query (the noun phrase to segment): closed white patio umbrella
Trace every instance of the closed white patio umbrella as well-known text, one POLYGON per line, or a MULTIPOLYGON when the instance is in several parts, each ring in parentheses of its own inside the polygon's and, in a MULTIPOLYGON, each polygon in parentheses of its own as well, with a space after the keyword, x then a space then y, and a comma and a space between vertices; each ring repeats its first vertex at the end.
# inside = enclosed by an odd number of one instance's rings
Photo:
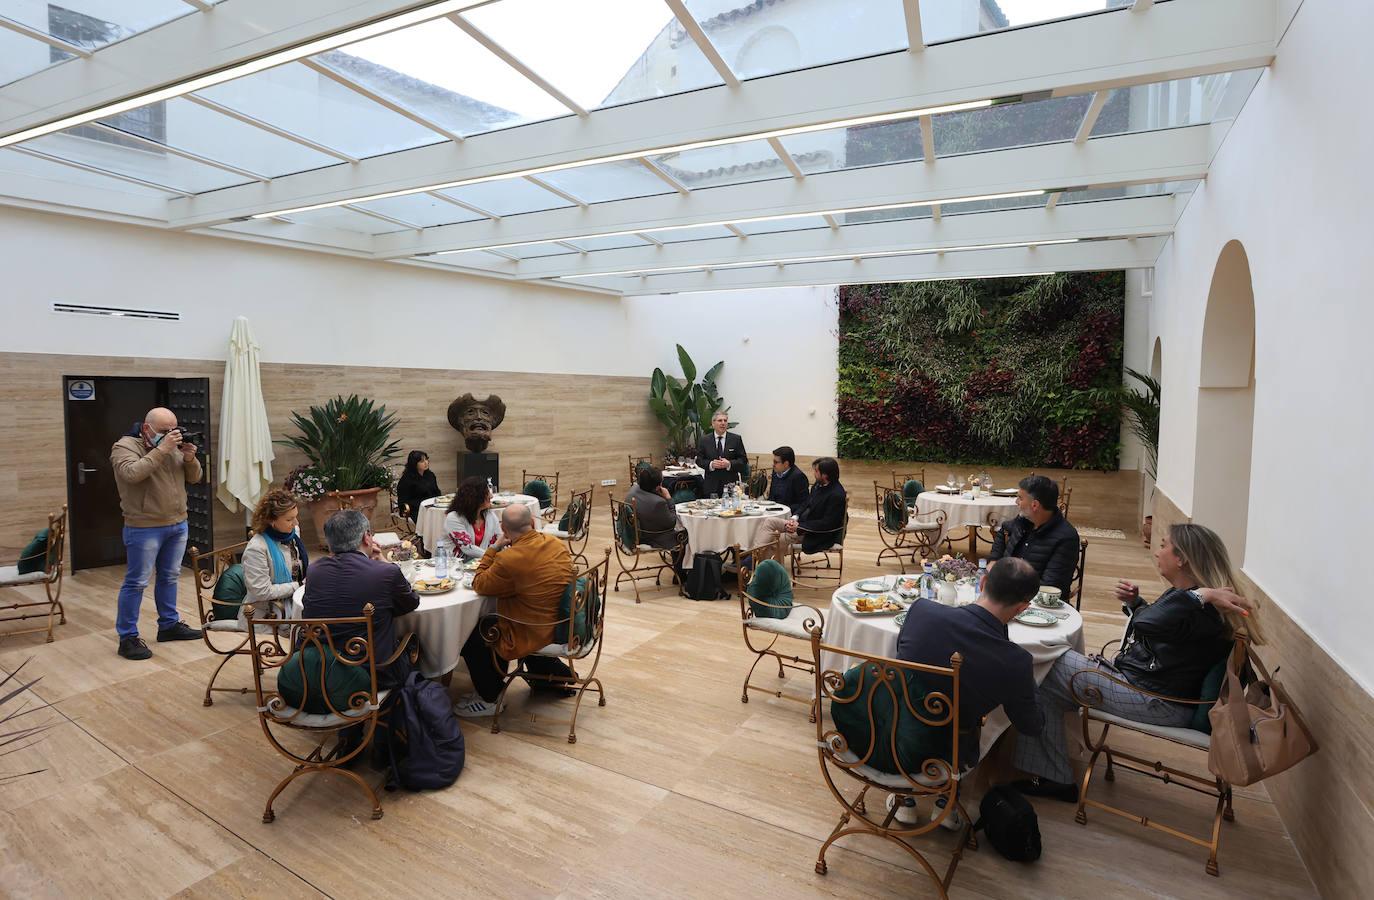
POLYGON ((231 511, 237 511, 240 503, 250 512, 273 482, 272 461, 274 457, 259 372, 259 347, 254 339, 247 318, 238 316, 234 321, 230 336, 224 379, 219 436, 218 498, 231 511))

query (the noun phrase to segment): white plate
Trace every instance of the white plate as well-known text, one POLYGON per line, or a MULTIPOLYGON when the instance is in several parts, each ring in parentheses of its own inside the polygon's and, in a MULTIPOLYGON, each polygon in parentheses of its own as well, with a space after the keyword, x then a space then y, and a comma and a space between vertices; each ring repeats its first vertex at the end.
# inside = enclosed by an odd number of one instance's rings
POLYGON ((886 579, 867 579, 855 583, 855 589, 863 593, 882 593, 890 591, 891 587, 886 579))
POLYGON ((1028 608, 1013 619, 1019 623, 1032 627, 1051 627, 1058 624, 1060 618, 1044 610, 1028 608))

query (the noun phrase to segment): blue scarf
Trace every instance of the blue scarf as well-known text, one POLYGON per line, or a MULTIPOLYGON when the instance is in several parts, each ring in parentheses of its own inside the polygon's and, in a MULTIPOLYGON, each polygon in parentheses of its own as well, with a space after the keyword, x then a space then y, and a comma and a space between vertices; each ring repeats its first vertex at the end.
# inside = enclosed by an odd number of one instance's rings
POLYGON ((293 581, 289 565, 279 544, 294 543, 301 565, 301 580, 304 581, 308 562, 308 557, 304 544, 297 531, 285 533, 276 530, 269 525, 264 529, 263 533, 272 565, 272 579, 274 584, 288 583, 293 581))

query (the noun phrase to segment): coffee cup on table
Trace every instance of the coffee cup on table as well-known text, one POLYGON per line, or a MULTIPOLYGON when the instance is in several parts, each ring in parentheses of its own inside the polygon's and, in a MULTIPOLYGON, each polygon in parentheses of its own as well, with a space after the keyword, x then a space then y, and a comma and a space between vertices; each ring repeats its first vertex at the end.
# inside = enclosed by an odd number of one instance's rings
POLYGON ((1037 605, 1047 608, 1057 608, 1064 604, 1061 589, 1055 586, 1041 585, 1034 599, 1037 605))

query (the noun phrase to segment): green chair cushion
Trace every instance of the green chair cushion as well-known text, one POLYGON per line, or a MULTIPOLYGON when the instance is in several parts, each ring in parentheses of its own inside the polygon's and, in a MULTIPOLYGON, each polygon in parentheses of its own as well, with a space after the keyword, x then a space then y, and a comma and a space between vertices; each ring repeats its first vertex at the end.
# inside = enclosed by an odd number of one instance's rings
POLYGON ((883 527, 890 532, 900 532, 906 524, 907 516, 906 502, 903 496, 895 492, 889 492, 884 495, 883 504, 883 527))
POLYGON ((524 493, 538 499, 540 508, 545 509, 552 505, 552 494, 548 483, 541 479, 536 479, 530 481, 524 485, 524 493))
MULTIPOLYGON (((601 598, 593 591, 586 597, 586 601, 574 617, 573 631, 578 637, 580 646, 586 646, 594 637, 595 623, 599 617, 601 598)), ((565 588, 559 604, 559 618, 566 619, 570 615, 575 591, 585 589, 586 578, 579 578, 565 588)), ((560 622, 554 629, 554 644, 569 644, 569 631, 567 622, 560 622)))
POLYGON ((1199 699, 1210 702, 1194 706, 1192 718, 1189 724, 1190 729, 1211 734, 1211 724, 1209 714, 1219 696, 1221 685, 1225 678, 1226 669, 1229 658, 1229 654, 1221 659, 1205 676, 1199 694, 1199 699))
POLYGON ((326 714, 336 711, 341 713, 349 709, 349 700, 354 694, 371 691, 369 668, 364 665, 353 666, 339 661, 331 651, 324 650, 327 662, 324 668, 324 691, 320 689, 319 682, 321 649, 311 642, 301 650, 295 651, 277 671, 277 689, 286 703, 307 713, 326 714))
POLYGON ((587 503, 580 497, 573 497, 559 522, 557 529, 571 535, 580 533, 585 523, 585 518, 587 511, 587 503))
POLYGON ((920 480, 914 479, 909 479, 903 484, 902 491, 905 500, 909 503, 914 503, 919 495, 924 492, 924 487, 920 480))
MULTIPOLYGON (((885 773, 915 775, 921 772, 925 760, 936 758, 949 761, 952 754, 951 730, 948 725, 934 728, 917 719, 905 706, 900 688, 893 682, 891 694, 875 663, 861 663, 845 672, 843 688, 834 693, 838 697, 855 699, 848 703, 831 698, 831 716, 836 728, 848 743, 849 750, 861 758, 868 756, 866 765, 885 773), (894 722, 894 695, 900 708, 894 722), (867 712, 871 696, 872 724, 867 712), (893 752, 895 726, 895 757, 893 752)), ((901 670, 906 680, 909 701, 912 707, 933 718, 939 717, 925 711, 922 702, 928 692, 916 672, 901 670)))
POLYGON ((637 545, 637 530, 634 519, 633 508, 627 504, 621 506, 616 522, 616 535, 622 546, 628 550, 633 550, 637 545))
POLYGON ((247 595, 247 590, 242 564, 236 563, 227 567, 216 582, 212 591, 212 610, 215 621, 235 620, 238 616, 239 610, 247 595), (226 601, 214 604, 213 600, 226 601))
POLYGON ((747 592, 750 597, 750 607, 755 617, 783 619, 789 617, 794 600, 792 587, 786 568, 774 559, 767 559, 759 562, 749 583, 747 592))
POLYGON ((37 532, 31 541, 24 547, 17 565, 19 575, 44 572, 53 554, 48 547, 49 535, 49 529, 45 528, 37 532))

